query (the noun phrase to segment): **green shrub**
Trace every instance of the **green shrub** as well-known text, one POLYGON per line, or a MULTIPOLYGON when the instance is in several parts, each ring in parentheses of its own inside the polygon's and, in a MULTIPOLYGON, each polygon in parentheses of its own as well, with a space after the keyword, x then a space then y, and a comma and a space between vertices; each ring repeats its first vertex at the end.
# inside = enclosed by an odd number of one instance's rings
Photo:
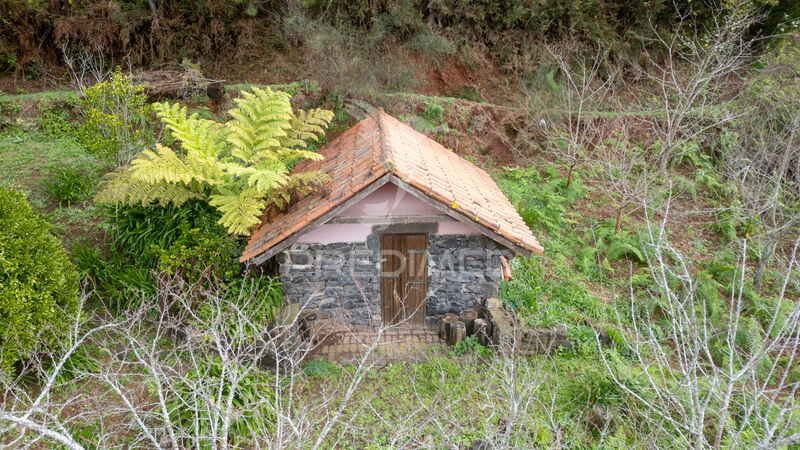
POLYGON ((8 373, 17 361, 30 356, 43 346, 56 349, 63 338, 71 316, 75 313, 78 306, 78 278, 75 268, 69 261, 58 239, 50 234, 48 222, 35 213, 23 194, 0 187, 0 274, 0 327, 3 331, 0 353, 0 370, 8 373))
POLYGON ((133 84, 130 76, 122 74, 119 66, 107 80, 96 84, 83 92, 83 98, 79 99, 76 105, 85 120, 78 134, 78 139, 92 154, 114 161, 119 165, 125 164, 143 149, 152 145, 154 141, 150 120, 152 115, 152 108, 147 102, 144 86, 133 84))
POLYGON ((425 30, 415 33, 408 43, 408 47, 418 51, 431 60, 437 60, 454 53, 457 47, 454 44, 442 35, 425 30))
MULTIPOLYGON (((205 229, 214 228, 219 217, 219 213, 203 202, 190 200, 180 207, 169 206, 163 207, 155 205, 149 206, 110 206, 105 208, 106 217, 104 226, 110 235, 113 248, 129 255, 133 263, 140 266, 155 268, 161 257, 158 249, 168 249, 172 243, 177 241, 183 230, 198 228, 205 229)), ((225 235, 224 228, 219 228, 221 235, 225 235)))
POLYGON ((339 374, 342 370, 337 365, 321 358, 316 358, 309 361, 301 363, 301 367, 306 376, 317 378, 326 378, 333 375, 339 374))
POLYGON ((423 117, 427 120, 431 122, 438 123, 443 120, 444 110, 442 106, 436 103, 432 102, 426 102, 423 117))
POLYGON ((52 103, 41 103, 39 106, 40 114, 37 119, 38 128, 47 136, 55 140, 66 139, 72 139, 78 136, 78 126, 70 121, 70 113, 67 108, 68 104, 61 104, 57 109, 52 103))
POLYGON ((227 280, 239 274, 241 266, 237 259, 241 254, 241 247, 235 238, 226 234, 224 228, 214 223, 201 227, 190 228, 185 223, 179 225, 179 237, 166 248, 156 248, 159 258, 159 269, 166 274, 176 274, 182 276, 188 281, 194 283, 207 274, 213 274, 220 279, 227 280))
POLYGON ((478 342, 477 336, 469 336, 452 347, 452 349, 456 355, 461 356, 474 353, 483 358, 487 358, 491 356, 492 351, 478 342))
POLYGON ((256 399, 270 396, 273 391, 269 376, 257 370, 243 375, 244 368, 239 368, 238 374, 223 370, 223 364, 217 357, 200 365, 198 369, 190 371, 177 382, 175 388, 178 398, 171 398, 167 400, 170 419, 184 431, 199 436, 212 436, 211 429, 220 425, 213 423, 208 414, 208 399, 221 399, 224 403, 233 390, 233 403, 236 416, 232 417, 230 443, 237 447, 245 446, 248 437, 253 437, 254 433, 270 429, 274 423, 274 410, 269 403, 255 403, 256 399), (205 398, 198 396, 196 389, 202 389, 203 393, 208 394, 205 398))
POLYGON ((46 182, 46 186, 48 191, 61 205, 65 204, 70 207, 72 203, 82 202, 90 198, 93 187, 93 179, 85 173, 76 169, 67 167, 54 169, 53 173, 46 182))

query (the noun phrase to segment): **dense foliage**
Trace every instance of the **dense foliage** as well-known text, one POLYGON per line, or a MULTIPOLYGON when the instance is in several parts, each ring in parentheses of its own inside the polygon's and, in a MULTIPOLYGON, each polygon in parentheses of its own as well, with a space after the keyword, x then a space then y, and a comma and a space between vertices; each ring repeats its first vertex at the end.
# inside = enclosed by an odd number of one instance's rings
POLYGON ((0 263, 0 327, 3 331, 0 341, 0 369, 7 374, 19 360, 30 356, 44 346, 52 348, 58 347, 78 304, 78 278, 74 267, 67 257, 58 239, 50 233, 48 223, 31 208, 23 194, 0 187, 0 263))
MULTIPOLYGON (((66 45, 70 52, 82 46, 101 53, 108 59, 125 55, 136 64, 153 65, 186 57, 223 67, 232 60, 244 63, 265 57, 265 51, 286 52, 292 46, 291 24, 300 14, 319 21, 319 29, 331 24, 373 36, 372 40, 405 42, 412 48, 439 57, 449 55, 460 42, 489 48, 498 62, 521 71, 537 56, 537 46, 542 42, 570 39, 591 46, 599 42, 616 49, 614 57, 619 60, 634 57, 638 47, 629 43, 632 36, 648 36, 651 22, 667 32, 677 29, 682 18, 693 16, 701 21, 700 30, 710 26, 717 7, 708 2, 615 0, 611 2, 555 0, 483 0, 479 1, 449 0, 433 3, 417 0, 387 1, 289 1, 272 3, 233 0, 203 3, 201 7, 190 1, 122 1, 106 4, 79 2, 46 2, 15 0, 0 4, 0 14, 7 19, 0 23, 0 71, 25 70, 35 75, 37 61, 55 62, 61 59, 60 45, 66 45), (42 32, 55 29, 55 33, 42 32)), ((791 32, 798 25, 794 21, 800 14, 797 3, 790 0, 757 0, 750 2, 725 2, 726 8, 736 14, 738 8, 762 8, 766 13, 766 18, 749 32, 754 36, 765 36, 791 32)))
MULTIPOLYGON (((259 401, 258 393, 271 394, 270 376, 260 371, 245 371, 237 367, 232 368, 224 367, 217 357, 207 361, 202 361, 197 368, 186 374, 184 379, 175 387, 176 395, 168 401, 169 415, 174 424, 181 430, 192 430, 196 436, 213 436, 213 428, 219 426, 215 421, 206 400, 197 396, 197 386, 206 386, 211 397, 229 400, 233 404, 235 417, 230 426, 229 443, 239 446, 246 444, 252 436, 273 429, 274 417, 274 408, 269 402, 259 401)), ((200 439, 202 446, 207 443, 200 439)))
POLYGON ((237 260, 243 245, 217 223, 220 216, 214 209, 202 202, 191 200, 180 207, 172 206, 113 206, 104 208, 104 226, 110 239, 110 245, 105 249, 88 245, 76 245, 72 253, 82 273, 94 281, 103 298, 119 309, 137 307, 143 298, 156 290, 156 275, 178 275, 193 284, 209 277, 231 283, 239 278, 242 266, 237 260))

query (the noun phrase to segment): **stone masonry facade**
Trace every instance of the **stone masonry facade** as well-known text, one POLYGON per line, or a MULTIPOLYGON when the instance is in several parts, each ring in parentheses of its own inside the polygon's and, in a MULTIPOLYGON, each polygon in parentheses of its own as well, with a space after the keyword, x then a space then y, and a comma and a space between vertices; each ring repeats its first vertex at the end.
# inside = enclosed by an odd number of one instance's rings
MULTIPOLYGON (((280 274, 286 303, 299 303, 302 308, 321 310, 359 330, 379 326, 381 322, 380 272, 381 268, 380 235, 375 233, 368 236, 365 242, 324 244, 296 243, 280 256, 280 274)), ((508 257, 512 254, 483 235, 440 235, 428 234, 428 274, 426 308, 426 321, 429 326, 434 325, 440 316, 449 312, 455 313, 496 296, 502 275, 501 255, 508 257)))

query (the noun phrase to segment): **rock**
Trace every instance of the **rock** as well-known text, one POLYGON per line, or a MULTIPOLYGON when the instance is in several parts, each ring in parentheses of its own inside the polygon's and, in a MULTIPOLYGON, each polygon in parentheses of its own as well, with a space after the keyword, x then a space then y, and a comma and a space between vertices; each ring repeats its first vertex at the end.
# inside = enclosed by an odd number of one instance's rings
POLYGON ((607 408, 602 405, 598 404, 594 404, 587 415, 587 423, 592 426, 596 428, 601 430, 607 428, 611 423, 613 419, 613 415, 607 408))
POLYGON ((209 99, 214 101, 218 101, 222 99, 226 94, 224 82, 220 81, 216 81, 218 82, 213 82, 208 85, 206 89, 206 93, 209 99))
POLYGON ((494 449, 494 445, 488 440, 484 439, 477 439, 472 442, 470 446, 470 450, 490 450, 494 449))
POLYGON ((335 298, 325 298, 318 303, 318 307, 321 309, 325 310, 329 310, 337 307, 341 305, 339 303, 335 298))

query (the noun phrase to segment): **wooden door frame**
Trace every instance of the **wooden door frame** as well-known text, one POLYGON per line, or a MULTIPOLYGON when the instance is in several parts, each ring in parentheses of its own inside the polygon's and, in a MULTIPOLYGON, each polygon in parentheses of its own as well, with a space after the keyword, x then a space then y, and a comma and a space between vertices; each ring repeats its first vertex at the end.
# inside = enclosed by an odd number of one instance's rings
POLYGON ((428 246, 429 234, 424 232, 395 232, 393 233, 383 233, 379 234, 380 274, 381 321, 382 325, 391 325, 396 322, 405 320, 408 326, 424 327, 426 324, 427 310, 426 306, 427 300, 428 276, 429 263, 428 259, 428 246), (419 305, 415 307, 415 313, 410 317, 404 315, 398 319, 398 315, 402 312, 396 309, 398 302, 394 297, 399 289, 404 302, 408 297, 404 293, 408 286, 402 285, 403 280, 407 280, 408 272, 410 266, 407 261, 411 251, 422 250, 424 268, 421 273, 422 283, 419 305), (409 250, 404 253, 400 250, 402 255, 405 259, 400 273, 387 278, 385 274, 388 265, 392 271, 396 271, 395 264, 387 263, 388 258, 396 259, 396 256, 384 257, 384 252, 391 250, 398 251, 397 247, 402 247, 399 239, 394 249, 386 249, 384 239, 391 237, 400 238, 404 236, 418 236, 423 238, 424 248, 409 250), (401 283, 400 290, 394 283, 401 283), (391 288, 391 292, 386 291, 391 288))

